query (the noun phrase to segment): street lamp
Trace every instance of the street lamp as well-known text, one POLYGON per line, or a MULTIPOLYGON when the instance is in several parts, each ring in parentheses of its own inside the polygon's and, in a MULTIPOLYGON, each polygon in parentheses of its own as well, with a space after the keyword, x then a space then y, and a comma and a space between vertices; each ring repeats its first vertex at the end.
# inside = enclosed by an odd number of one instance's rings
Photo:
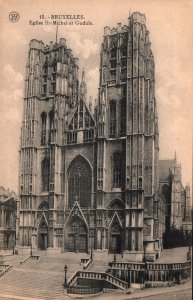
POLYGON ((146 246, 145 243, 143 248, 144 250, 144 255, 143 260, 145 264, 146 262, 146 246))
POLYGON ((146 257, 146 246, 144 243, 144 249, 143 247, 144 251, 144 255, 143 259, 144 265, 144 278, 143 283, 145 283, 146 277, 147 266, 146 257))
POLYGON ((90 258, 92 261, 93 257, 93 250, 91 246, 90 258))
POLYGON ((67 277, 66 276, 68 267, 67 266, 66 264, 64 267, 64 285, 63 283, 64 288, 67 288, 67 277))
POLYGON ((11 228, 9 227, 7 227, 6 238, 6 244, 7 250, 9 247, 11 233, 11 228))
POLYGON ((32 255, 32 244, 31 242, 30 254, 31 257, 32 255))
POLYGON ((129 265, 128 269, 129 273, 129 289, 131 286, 131 267, 129 265))
POLYGON ((13 247, 13 252, 12 252, 14 256, 15 252, 15 242, 14 240, 13 247))

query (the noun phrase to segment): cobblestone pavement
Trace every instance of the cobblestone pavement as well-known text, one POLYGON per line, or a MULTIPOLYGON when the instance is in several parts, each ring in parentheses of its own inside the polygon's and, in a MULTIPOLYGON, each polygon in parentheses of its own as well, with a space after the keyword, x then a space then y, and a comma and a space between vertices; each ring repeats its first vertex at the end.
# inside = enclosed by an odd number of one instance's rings
POLYGON ((138 290, 134 291, 131 295, 127 295, 118 293, 108 293, 100 295, 94 298, 97 300, 101 300, 105 299, 112 300, 116 299, 117 300, 121 300, 140 299, 140 298, 144 300, 148 299, 152 300, 156 299, 157 300, 166 300, 170 299, 175 300, 187 300, 192 299, 191 294, 192 296, 192 284, 191 280, 186 283, 182 285, 177 285, 170 287, 153 288, 142 290, 138 290))
MULTIPOLYGON (((192 298, 192 290, 190 289, 185 291, 173 292, 168 294, 156 295, 156 300, 183 300, 181 299, 186 300, 191 300, 192 298)), ((147 297, 144 297, 143 300, 154 300, 155 298, 155 296, 151 296, 147 297)))

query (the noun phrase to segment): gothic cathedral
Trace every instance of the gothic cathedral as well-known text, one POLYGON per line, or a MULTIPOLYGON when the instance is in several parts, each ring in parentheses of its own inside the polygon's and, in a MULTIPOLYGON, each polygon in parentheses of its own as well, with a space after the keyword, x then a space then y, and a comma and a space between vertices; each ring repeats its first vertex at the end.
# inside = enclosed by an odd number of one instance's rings
POLYGON ((21 201, 17 237, 18 245, 35 249, 53 249, 62 251, 85 252, 96 251, 126 255, 129 259, 142 261, 145 246, 147 256, 152 257, 153 260, 158 257, 162 248, 162 225, 160 219, 160 207, 158 199, 158 121, 155 96, 154 61, 144 14, 136 12, 128 18, 128 25, 123 26, 119 23, 117 28, 105 27, 100 57, 100 77, 98 98, 93 112, 87 101, 87 89, 83 73, 79 84, 79 75, 78 59, 73 57, 71 49, 68 49, 64 38, 45 47, 42 41, 31 40, 26 68, 24 108, 21 135, 20 162, 20 197, 21 201))

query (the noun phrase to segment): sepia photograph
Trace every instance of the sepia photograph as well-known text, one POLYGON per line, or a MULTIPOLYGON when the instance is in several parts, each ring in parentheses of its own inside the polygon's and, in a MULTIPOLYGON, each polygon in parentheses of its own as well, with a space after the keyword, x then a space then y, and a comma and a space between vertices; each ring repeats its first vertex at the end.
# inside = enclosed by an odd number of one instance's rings
POLYGON ((193 155, 192 151, 193 113, 193 0, 187 0, 32 0, 0 0, 0 114, 0 300, 12 299, 29 300, 67 300, 71 299, 122 300, 133 299, 192 300, 192 185, 193 155))

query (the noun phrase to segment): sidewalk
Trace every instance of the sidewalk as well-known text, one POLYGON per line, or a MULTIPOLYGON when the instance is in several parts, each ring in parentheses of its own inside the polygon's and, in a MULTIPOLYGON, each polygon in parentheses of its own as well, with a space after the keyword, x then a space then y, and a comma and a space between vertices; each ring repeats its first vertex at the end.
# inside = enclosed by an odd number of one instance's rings
POLYGON ((145 298, 148 297, 162 295, 166 294, 167 295, 171 293, 176 292, 191 290, 192 288, 192 283, 191 278, 187 283, 179 285, 175 285, 171 287, 150 288, 149 289, 139 290, 135 290, 131 295, 111 293, 106 293, 94 298, 94 299, 99 300, 108 299, 125 300, 145 298))

